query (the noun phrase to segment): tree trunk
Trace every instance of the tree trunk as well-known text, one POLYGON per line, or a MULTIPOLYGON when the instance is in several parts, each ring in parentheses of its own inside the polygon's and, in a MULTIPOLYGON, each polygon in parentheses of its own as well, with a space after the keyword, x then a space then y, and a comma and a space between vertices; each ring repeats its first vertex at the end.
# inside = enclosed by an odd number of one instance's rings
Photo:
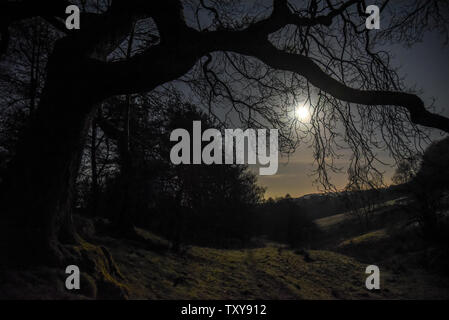
POLYGON ((99 191, 98 184, 97 156, 96 157, 97 143, 97 122, 94 118, 92 121, 91 136, 90 154, 91 166, 91 176, 92 180, 91 191, 92 194, 90 203, 91 211, 91 215, 95 217, 98 205, 98 195, 99 191))
POLYGON ((7 259, 7 262, 17 262, 28 265, 42 262, 56 264, 61 263, 63 258, 60 243, 74 241, 75 235, 71 219, 71 210, 75 184, 85 140, 98 98, 94 96, 92 89, 95 85, 89 82, 89 71, 84 66, 83 61, 72 54, 73 49, 60 47, 55 49, 48 64, 48 73, 46 86, 31 124, 22 137, 17 148, 17 152, 7 171, 8 175, 1 187, 2 225, 3 230, 1 235, 2 257, 7 259))
MULTIPOLYGON (((120 179, 123 191, 122 197, 122 202, 118 211, 114 223, 116 231, 125 236, 135 237, 133 214, 135 214, 135 196, 133 192, 137 191, 133 188, 136 178, 136 169, 133 160, 131 147, 131 131, 130 127, 132 114, 131 95, 127 93, 126 98, 124 114, 124 124, 123 135, 117 140, 121 165, 120 168, 120 179)), ((134 38, 134 34, 135 26, 132 27, 125 59, 130 59, 134 38)))

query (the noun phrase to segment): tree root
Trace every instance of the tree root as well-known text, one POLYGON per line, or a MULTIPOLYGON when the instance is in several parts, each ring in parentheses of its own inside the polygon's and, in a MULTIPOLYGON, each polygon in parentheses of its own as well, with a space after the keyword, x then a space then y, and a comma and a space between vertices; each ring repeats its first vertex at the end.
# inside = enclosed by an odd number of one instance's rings
POLYGON ((88 242, 76 235, 76 242, 69 244, 63 244, 57 241, 49 242, 45 248, 40 248, 39 252, 23 251, 16 247, 14 251, 14 260, 8 259, 7 263, 1 263, 0 268, 1 275, 0 280, 0 296, 9 299, 109 299, 128 299, 129 290, 119 269, 108 250, 104 247, 95 245, 88 242), (67 265, 77 265, 80 271, 80 290, 68 290, 65 286, 65 281, 68 276, 65 272, 67 265))
MULTIPOLYGON (((97 246, 87 242, 79 237, 78 243, 67 248, 71 255, 65 255, 66 266, 67 265, 73 264, 79 267, 81 274, 85 275, 84 279, 87 286, 95 286, 95 296, 91 298, 104 299, 127 299, 129 291, 127 287, 123 282, 124 278, 108 250, 102 246, 97 246)), ((83 277, 81 277, 81 288, 83 285, 83 277)))

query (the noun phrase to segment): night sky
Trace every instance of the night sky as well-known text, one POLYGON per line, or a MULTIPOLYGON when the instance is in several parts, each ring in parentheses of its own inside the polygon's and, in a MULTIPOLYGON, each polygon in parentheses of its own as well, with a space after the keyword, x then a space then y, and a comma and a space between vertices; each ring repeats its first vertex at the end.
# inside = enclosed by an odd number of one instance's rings
MULTIPOLYGON (((421 98, 425 101, 426 105, 430 105, 434 97, 436 112, 449 116, 449 45, 444 46, 444 39, 437 33, 427 33, 422 42, 409 48, 399 45, 392 45, 387 49, 393 56, 393 65, 401 68, 399 74, 404 76, 408 87, 414 87, 422 90, 421 98)), ((313 183, 314 178, 311 174, 313 169, 312 151, 303 145, 288 160, 284 158, 280 162, 278 173, 272 176, 259 176, 258 180, 260 185, 267 186, 266 197, 272 197, 283 196, 288 193, 295 198, 306 194, 319 192, 318 185, 313 183)), ((345 172, 338 174, 332 175, 334 184, 339 188, 344 187, 347 179, 345 172)), ((392 167, 385 167, 385 180, 388 184, 394 171, 392 167)), ((437 140, 442 138, 442 134, 436 130, 432 130, 432 138, 437 140)), ((343 167, 346 160, 340 159, 343 167)), ((388 163, 393 163, 390 158, 388 163)))

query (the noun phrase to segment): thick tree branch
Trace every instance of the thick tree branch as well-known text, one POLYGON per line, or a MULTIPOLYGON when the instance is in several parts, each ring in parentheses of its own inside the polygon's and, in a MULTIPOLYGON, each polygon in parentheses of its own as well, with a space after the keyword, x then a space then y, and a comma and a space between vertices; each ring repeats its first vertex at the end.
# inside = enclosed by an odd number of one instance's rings
POLYGON ((273 0, 273 12, 268 18, 255 23, 246 30, 252 32, 256 35, 265 37, 269 34, 274 32, 290 24, 300 27, 307 27, 319 25, 330 26, 332 23, 334 18, 340 15, 351 6, 360 3, 360 0, 353 0, 347 1, 339 7, 331 10, 328 14, 311 17, 301 17, 291 11, 288 5, 288 0, 273 0))
POLYGON ((267 41, 253 48, 248 48, 239 51, 239 53, 251 55, 259 59, 274 69, 294 72, 306 78, 311 84, 338 99, 347 102, 368 105, 379 105, 404 107, 409 111, 412 122, 416 124, 439 129, 449 133, 449 119, 443 116, 432 113, 425 109, 423 101, 417 95, 402 92, 382 91, 362 90, 351 88, 333 78, 325 72, 309 58, 301 55, 288 53, 277 49, 267 41))
MULTIPOLYGON (((128 60, 114 63, 97 63, 95 72, 98 76, 99 90, 103 91, 102 96, 148 91, 162 84, 176 79, 188 72, 201 57, 214 51, 230 51, 255 57, 275 69, 294 72, 304 77, 313 85, 336 98, 348 102, 367 105, 386 105, 404 107, 410 112, 411 120, 416 124, 440 129, 449 133, 449 119, 426 110, 421 99, 415 95, 401 92, 359 90, 346 86, 326 73, 308 57, 278 50, 267 39, 269 34, 289 24, 300 26, 330 25, 333 19, 344 12, 349 7, 361 1, 351 0, 344 2, 339 8, 334 8, 326 15, 303 18, 291 12, 286 0, 274 0, 272 14, 268 18, 253 24, 243 31, 230 31, 224 30, 200 33, 186 26, 180 10, 182 7, 179 0, 172 0, 162 3, 151 3, 140 0, 125 1, 115 0, 111 9, 106 13, 95 17, 95 23, 63 39, 69 49, 75 46, 78 53, 95 59, 102 58, 114 49, 128 34, 133 22, 143 13, 154 18, 161 33, 162 40, 160 45, 150 48, 145 52, 128 60), (91 27, 96 29, 93 33, 91 27)), ((11 15, 10 21, 34 14, 47 15, 52 11, 42 12, 42 7, 25 0, 19 3, 29 8, 20 14, 11 15)), ((46 0, 46 4, 53 2, 46 0)))
POLYGON ((330 25, 333 18, 340 14, 350 6, 360 1, 352 0, 346 2, 338 8, 331 11, 328 15, 311 18, 301 18, 292 13, 286 0, 274 0, 272 14, 267 18, 251 25, 243 31, 231 31, 223 30, 212 32, 200 33, 186 26, 183 18, 178 15, 181 7, 179 0, 171 0, 164 4, 142 3, 138 0, 133 0, 147 12, 151 12, 160 30, 162 38, 166 38, 160 45, 151 48, 145 52, 126 61, 100 65, 98 73, 102 75, 100 81, 107 78, 105 90, 109 90, 108 94, 122 94, 146 91, 164 83, 178 78, 189 70, 203 55, 216 50, 231 51, 238 50, 241 45, 252 43, 257 39, 266 39, 269 34, 289 24, 294 24, 300 26, 307 26, 319 24, 330 25), (166 4, 171 4, 176 10, 169 10, 166 4), (129 79, 129 81, 118 82, 113 79, 129 79), (172 37, 171 42, 166 39, 172 37))
POLYGON ((136 55, 125 61, 112 62, 106 63, 96 63, 93 67, 98 78, 95 82, 99 85, 98 89, 104 92, 104 97, 121 94, 129 94, 150 91, 156 87, 170 81, 177 79, 189 71, 207 50, 205 44, 200 42, 198 33, 193 31, 174 44, 160 44, 153 47, 140 54, 136 55))
POLYGON ((229 51, 257 58, 269 66, 275 69, 294 72, 304 77, 313 85, 336 98, 347 102, 368 105, 379 105, 403 107, 409 111, 412 122, 416 124, 436 128, 449 133, 449 118, 432 113, 425 109, 423 101, 417 95, 401 92, 362 90, 348 87, 326 73, 308 57, 302 55, 289 53, 280 50, 273 46, 269 41, 258 36, 261 29, 250 27, 242 31, 220 31, 203 33, 195 32, 190 33, 188 38, 175 47, 159 46, 129 61, 111 64, 104 66, 109 79, 119 79, 123 80, 108 85, 114 94, 138 92, 149 90, 168 81, 176 79, 185 74, 196 62, 199 58, 214 51, 229 51))

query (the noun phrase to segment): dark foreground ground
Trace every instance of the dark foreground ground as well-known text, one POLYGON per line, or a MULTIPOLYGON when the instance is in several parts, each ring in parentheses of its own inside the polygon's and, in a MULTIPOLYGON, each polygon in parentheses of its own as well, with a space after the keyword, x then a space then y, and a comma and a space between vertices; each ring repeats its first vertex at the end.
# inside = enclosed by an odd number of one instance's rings
MULTIPOLYGON (((117 239, 104 234, 95 234, 89 241, 110 253, 119 271, 112 275, 101 268, 107 268, 100 263, 94 267, 106 275, 102 287, 81 269, 81 289, 76 293, 68 292, 64 287, 65 277, 64 270, 40 267, 29 270, 7 270, 0 279, 0 297, 4 299, 93 299, 97 298, 118 299, 126 298, 133 299, 449 299, 449 277, 436 265, 439 254, 437 249, 419 245, 414 237, 385 228, 363 232, 344 232, 350 227, 354 227, 345 216, 337 215, 316 221, 323 232, 320 242, 308 248, 291 249, 279 244, 260 240, 260 248, 233 250, 217 249, 189 246, 176 253, 169 250, 170 243, 147 231, 137 229, 143 241, 117 239), (370 291, 365 288, 365 269, 370 264, 378 265, 381 272, 381 290, 370 291)), ((394 203, 389 203, 390 211, 395 212, 394 203)), ((83 245, 88 249, 93 247, 87 242, 83 245)))

